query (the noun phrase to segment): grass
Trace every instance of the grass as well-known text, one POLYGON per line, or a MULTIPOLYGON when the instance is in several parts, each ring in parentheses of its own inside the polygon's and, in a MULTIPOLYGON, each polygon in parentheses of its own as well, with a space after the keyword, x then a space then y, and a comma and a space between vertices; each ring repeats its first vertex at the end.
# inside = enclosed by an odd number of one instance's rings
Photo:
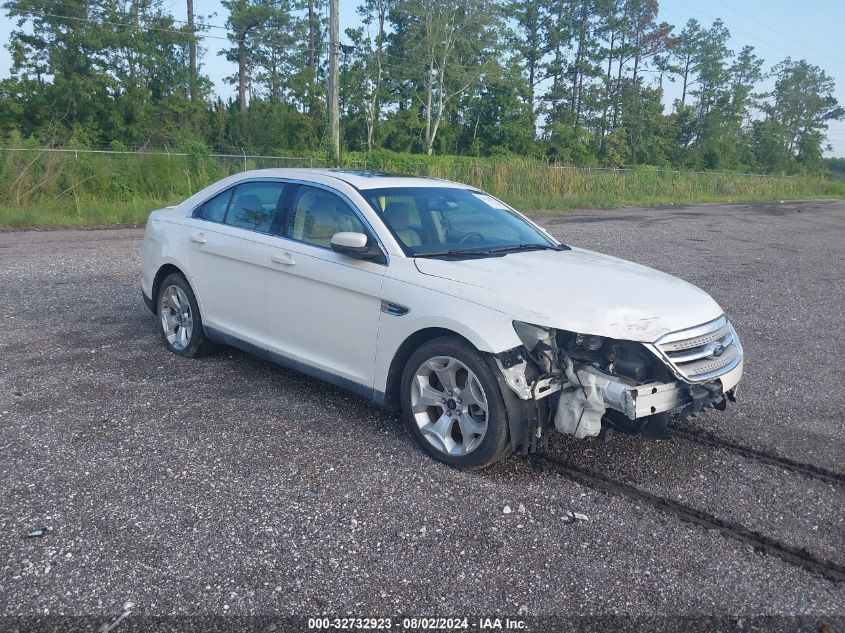
MULTIPOLYGON (((344 157, 350 167, 371 169, 438 177, 470 184, 494 194, 521 210, 537 211, 710 202, 845 197, 845 183, 818 176, 781 177, 715 173, 661 171, 646 167, 623 171, 552 168, 540 162, 521 159, 493 160, 470 160, 465 158, 416 156, 381 151, 370 154, 351 154, 344 157)), ((177 203, 209 183, 245 168, 243 159, 220 159, 201 152, 183 156, 159 154, 83 154, 28 151, 0 153, 0 228, 12 229, 59 226, 101 226, 144 222, 150 210, 177 203)), ((246 168, 290 166, 282 159, 271 161, 246 161, 246 168)))
POLYGON ((139 197, 125 202, 102 202, 82 203, 79 208, 57 205, 43 206, 39 205, 7 206, 0 206, 0 229, 15 229, 61 227, 92 227, 143 224, 152 210, 173 204, 180 200, 167 200, 139 197))
POLYGON ((642 169, 619 171, 555 169, 544 166, 527 164, 498 166, 478 169, 434 167, 429 174, 470 183, 494 194, 520 209, 541 211, 577 208, 600 208, 665 204, 689 204, 706 202, 790 199, 802 199, 845 196, 845 186, 820 176, 783 177, 751 176, 736 174, 677 172, 642 169))

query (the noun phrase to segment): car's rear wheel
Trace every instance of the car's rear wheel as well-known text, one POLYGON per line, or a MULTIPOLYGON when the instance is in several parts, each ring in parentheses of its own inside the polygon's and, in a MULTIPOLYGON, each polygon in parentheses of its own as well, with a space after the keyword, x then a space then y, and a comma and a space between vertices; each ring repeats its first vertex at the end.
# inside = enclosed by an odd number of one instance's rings
POLYGON ((201 316, 194 293, 184 276, 178 273, 173 273, 164 279, 160 285, 157 301, 157 312, 159 319, 161 336, 165 344, 173 353, 187 357, 198 357, 211 350, 212 345, 203 332, 201 316))
POLYGON ((451 466, 462 469, 481 469, 498 461, 508 452, 508 426, 507 413, 498 382, 481 353, 458 337, 441 337, 425 343, 411 355, 406 364, 401 381, 401 402, 407 427, 428 454, 451 466))

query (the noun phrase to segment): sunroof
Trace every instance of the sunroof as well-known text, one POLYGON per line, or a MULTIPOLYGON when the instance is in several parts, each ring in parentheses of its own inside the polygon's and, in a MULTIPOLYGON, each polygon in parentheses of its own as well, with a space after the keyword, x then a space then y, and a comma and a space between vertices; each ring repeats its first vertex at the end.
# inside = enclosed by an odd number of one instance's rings
POLYGON ((371 171, 352 170, 344 169, 333 169, 329 171, 332 171, 338 173, 361 177, 387 177, 400 175, 394 173, 371 171))
POLYGON ((328 171, 340 174, 365 178, 381 178, 385 177, 406 178, 433 179, 437 179, 430 176, 424 175, 410 174, 395 172, 369 171, 342 169, 329 169, 328 171))

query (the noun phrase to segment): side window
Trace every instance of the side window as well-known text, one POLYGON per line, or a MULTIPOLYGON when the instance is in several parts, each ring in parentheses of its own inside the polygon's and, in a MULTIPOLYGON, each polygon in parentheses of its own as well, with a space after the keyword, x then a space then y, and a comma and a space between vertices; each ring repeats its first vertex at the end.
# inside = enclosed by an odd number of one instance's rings
POLYGON ((300 186, 295 197, 289 216, 285 234, 291 239, 330 249, 330 239, 336 233, 345 231, 366 233, 365 227, 346 202, 337 196, 324 190, 307 186, 300 186))
POLYGON ((280 182, 248 182, 236 186, 224 221, 227 225, 265 233, 270 233, 277 208, 284 192, 285 184, 280 182))
POLYGON ((200 209, 197 216, 213 222, 223 222, 232 194, 232 189, 227 189, 204 203, 200 209))

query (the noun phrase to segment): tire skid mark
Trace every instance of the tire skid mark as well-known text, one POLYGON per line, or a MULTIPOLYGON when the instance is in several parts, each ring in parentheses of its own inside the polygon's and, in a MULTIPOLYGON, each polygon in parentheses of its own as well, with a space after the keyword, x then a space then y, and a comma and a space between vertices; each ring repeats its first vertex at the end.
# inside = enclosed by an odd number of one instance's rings
POLYGON ((532 465, 541 470, 558 474, 580 484, 610 495, 625 497, 683 521, 711 530, 718 530, 723 536, 752 547, 755 551, 776 557, 786 562, 834 582, 845 582, 845 566, 819 557, 804 549, 786 544, 737 523, 721 519, 707 512, 676 501, 643 491, 633 486, 607 477, 599 473, 584 470, 567 462, 554 459, 542 454, 534 454, 531 458, 532 465))
POLYGON ((783 457, 776 454, 742 445, 729 440, 723 439, 706 431, 683 429, 672 427, 670 431, 671 435, 688 441, 738 454, 748 459, 756 460, 771 465, 780 467, 813 478, 840 485, 845 487, 845 473, 841 473, 818 466, 797 461, 787 457, 783 457))

